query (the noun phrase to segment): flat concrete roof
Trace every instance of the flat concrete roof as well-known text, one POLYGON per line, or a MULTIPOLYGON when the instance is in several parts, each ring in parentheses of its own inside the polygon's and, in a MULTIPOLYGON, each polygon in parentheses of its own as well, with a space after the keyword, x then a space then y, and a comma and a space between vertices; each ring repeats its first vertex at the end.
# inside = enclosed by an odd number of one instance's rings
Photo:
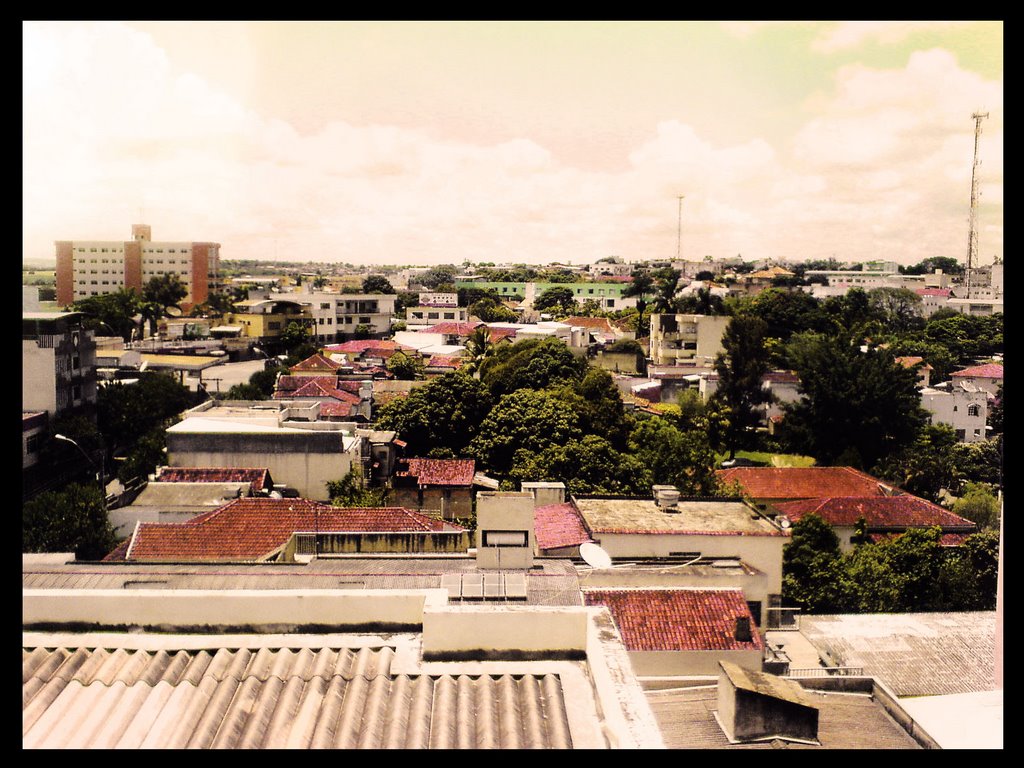
POLYGON ((679 501, 671 513, 660 507, 651 498, 611 499, 582 497, 574 500, 592 532, 666 533, 738 533, 750 535, 786 535, 742 501, 719 500, 679 501))
POLYGON ((899 699, 901 705, 943 749, 1002 749, 1004 745, 1003 732, 1003 690, 899 699))

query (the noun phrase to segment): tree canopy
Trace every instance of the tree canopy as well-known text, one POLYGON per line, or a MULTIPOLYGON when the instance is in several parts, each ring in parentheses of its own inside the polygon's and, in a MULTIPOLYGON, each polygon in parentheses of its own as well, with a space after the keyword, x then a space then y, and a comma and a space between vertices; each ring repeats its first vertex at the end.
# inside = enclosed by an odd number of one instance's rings
POLYGON ((177 274, 169 273, 150 278, 143 287, 142 296, 143 301, 153 303, 162 308, 177 306, 188 294, 188 288, 180 279, 177 274))
POLYGON ((770 353, 766 343, 768 324, 758 317, 738 316, 729 321, 722 338, 723 352, 718 355, 715 362, 718 384, 714 399, 729 409, 730 417, 723 438, 732 458, 738 448, 745 448, 751 444, 754 430, 760 423, 762 415, 761 407, 772 399, 770 392, 763 387, 763 377, 770 369, 770 353))
POLYGON ((98 560, 108 554, 114 547, 116 540, 108 518, 103 496, 98 486, 72 484, 58 492, 45 492, 23 505, 23 552, 75 552, 77 558, 87 560, 98 560))
POLYGON ((395 294, 396 292, 389 280, 381 275, 370 275, 362 282, 362 292, 366 294, 395 294))
POLYGON ((550 311, 559 316, 570 315, 576 308, 575 292, 571 289, 563 287, 553 287, 544 291, 534 302, 534 309, 543 312, 550 311))
POLYGON ((408 397, 395 400, 381 407, 377 419, 378 429, 395 430, 409 445, 409 455, 422 456, 437 448, 448 448, 458 455, 462 455, 468 443, 476 436, 481 423, 490 411, 493 400, 490 393, 484 385, 463 372, 458 371, 441 375, 412 390, 408 397))
POLYGON ((556 339, 530 339, 498 347, 493 354, 483 362, 480 368, 481 379, 496 398, 523 388, 544 389, 550 386, 582 380, 588 366, 586 360, 575 356, 564 343, 556 339))
POLYGON ((841 337, 819 336, 805 339, 806 344, 793 361, 800 378, 803 399, 786 406, 782 430, 791 450, 815 457, 822 464, 848 464, 867 469, 913 442, 926 422, 916 385, 916 373, 897 364, 891 352, 873 346, 864 350, 841 337))

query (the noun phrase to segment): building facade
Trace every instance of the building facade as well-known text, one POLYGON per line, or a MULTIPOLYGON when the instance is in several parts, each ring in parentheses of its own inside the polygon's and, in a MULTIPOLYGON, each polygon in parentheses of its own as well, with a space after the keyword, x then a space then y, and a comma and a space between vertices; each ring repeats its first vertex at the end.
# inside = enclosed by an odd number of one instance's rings
POLYGON ((80 313, 54 312, 23 312, 22 386, 23 412, 47 412, 51 421, 78 412, 87 415, 95 408, 97 397, 96 348, 93 332, 83 329, 80 313))
POLYGON ((655 314, 651 316, 650 347, 650 358, 655 365, 671 365, 686 361, 711 363, 719 352, 723 351, 721 339, 730 320, 729 316, 721 316, 686 314, 655 314))
POLYGON ((176 275, 189 291, 182 303, 183 310, 204 303, 218 287, 220 243, 179 241, 155 242, 151 240, 151 226, 132 225, 132 239, 128 241, 56 241, 56 261, 57 302, 65 306, 87 297, 114 293, 122 289, 134 289, 139 293, 151 278, 164 275, 176 275))

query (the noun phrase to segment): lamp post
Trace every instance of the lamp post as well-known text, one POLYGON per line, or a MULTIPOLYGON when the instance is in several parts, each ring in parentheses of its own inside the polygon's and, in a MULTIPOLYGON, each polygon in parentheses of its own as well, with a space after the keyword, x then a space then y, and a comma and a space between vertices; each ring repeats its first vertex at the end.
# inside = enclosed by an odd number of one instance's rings
MULTIPOLYGON (((75 441, 69 437, 59 434, 54 434, 54 438, 61 441, 69 443, 75 446, 89 462, 93 469, 97 470, 96 464, 84 449, 75 441)), ((106 508, 106 489, 104 467, 105 463, 101 454, 101 462, 98 471, 98 477, 101 488, 101 492, 104 508, 106 508)))

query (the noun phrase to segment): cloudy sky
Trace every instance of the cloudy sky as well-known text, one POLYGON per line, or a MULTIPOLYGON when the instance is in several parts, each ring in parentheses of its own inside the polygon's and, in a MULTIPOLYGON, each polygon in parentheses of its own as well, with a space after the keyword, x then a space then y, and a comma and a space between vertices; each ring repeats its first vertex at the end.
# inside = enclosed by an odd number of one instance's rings
POLYGON ((54 239, 129 239, 131 223, 150 223, 155 239, 220 241, 222 257, 363 263, 584 262, 615 254, 629 260, 682 257, 889 259, 908 264, 936 255, 966 258, 975 112, 988 112, 980 142, 978 230, 981 264, 1003 255, 1003 39, 1001 23, 577 22, 95 23, 41 22, 23 25, 24 261, 53 261, 54 239))

